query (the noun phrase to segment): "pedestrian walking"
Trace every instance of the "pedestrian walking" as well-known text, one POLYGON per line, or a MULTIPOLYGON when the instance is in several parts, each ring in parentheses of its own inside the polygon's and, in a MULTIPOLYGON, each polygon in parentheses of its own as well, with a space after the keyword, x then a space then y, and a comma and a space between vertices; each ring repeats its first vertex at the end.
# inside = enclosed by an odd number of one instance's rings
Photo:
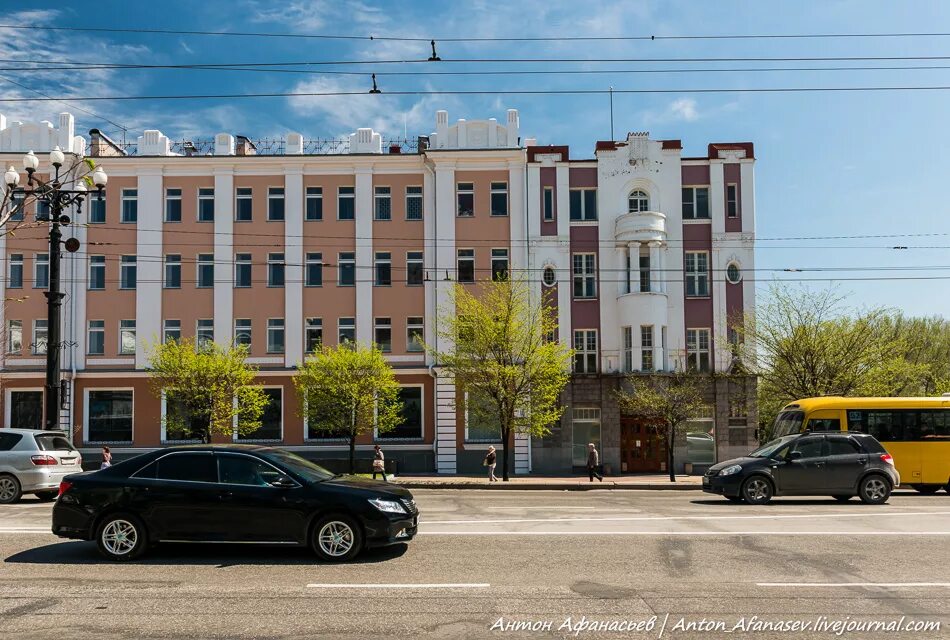
POLYGON ((488 452, 482 464, 488 468, 488 476, 489 482, 498 481, 494 473, 496 465, 496 454, 494 446, 489 446, 488 452))
POLYGON ((102 446, 102 460, 101 464, 100 469, 105 469, 111 467, 112 455, 109 446, 102 446))
POLYGON ((600 482, 604 479, 599 467, 599 456, 594 443, 589 443, 588 447, 589 449, 587 464, 589 474, 590 482, 593 482, 594 477, 596 476, 600 482))
POLYGON ((384 482, 388 482, 388 480, 385 469, 385 460, 384 455, 379 444, 376 444, 374 448, 373 471, 373 479, 376 480, 377 473, 381 474, 384 482))

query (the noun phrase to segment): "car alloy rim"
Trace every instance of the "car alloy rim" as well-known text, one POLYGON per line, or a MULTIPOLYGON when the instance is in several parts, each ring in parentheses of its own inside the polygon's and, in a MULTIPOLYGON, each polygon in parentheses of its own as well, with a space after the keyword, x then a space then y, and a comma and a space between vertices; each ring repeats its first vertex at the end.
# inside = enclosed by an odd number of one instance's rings
POLYGON ((14 481, 10 478, 0 478, 0 501, 8 501, 12 499, 16 493, 16 486, 14 481))
POLYGON ((767 483, 763 480, 757 479, 750 481, 747 490, 747 495, 756 502, 764 499, 767 497, 768 487, 767 483))
POLYGON ((134 526, 129 522, 125 520, 113 520, 104 528, 101 536, 103 544, 109 553, 115 555, 124 555, 130 552, 136 545, 138 532, 134 526))
POLYGON ((886 493, 886 484, 881 480, 876 478, 867 481, 865 490, 867 497, 872 500, 878 500, 883 498, 886 493))
POLYGON ((337 521, 333 521, 324 525, 320 530, 318 534, 318 543, 322 551, 331 556, 335 557, 339 557, 344 555, 352 549, 354 542, 354 533, 350 526, 343 522, 337 521))

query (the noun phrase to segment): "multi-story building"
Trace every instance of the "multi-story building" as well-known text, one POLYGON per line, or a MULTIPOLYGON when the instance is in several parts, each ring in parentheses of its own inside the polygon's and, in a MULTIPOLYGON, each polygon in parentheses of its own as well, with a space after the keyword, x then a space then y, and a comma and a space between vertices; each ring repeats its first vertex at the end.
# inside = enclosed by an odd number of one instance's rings
MULTIPOLYGON (((68 231, 81 241, 80 251, 64 256, 64 376, 68 382, 60 423, 90 453, 106 443, 120 454, 180 442, 190 435, 166 430, 167 398, 151 386, 146 366, 151 344, 181 337, 246 344, 271 402, 260 431, 234 439, 279 443, 315 459, 343 458, 346 445, 309 429, 291 383, 296 366, 319 345, 349 340, 380 345, 402 384, 405 423, 392 433, 367 435, 359 444, 365 454, 379 440, 402 471, 458 473, 478 471, 486 446, 498 439, 496 426, 469 419, 465 398, 423 351, 422 343, 436 344, 435 319, 456 282, 471 283, 505 270, 523 274, 558 307, 559 339, 575 349, 574 374, 564 396, 565 416, 546 439, 514 438, 516 472, 566 472, 581 464, 587 441, 598 442, 611 471, 660 470, 665 460, 647 427, 620 415, 613 393, 626 375, 651 375, 684 366, 710 372, 731 371, 730 326, 755 300, 752 280, 754 227, 753 147, 750 143, 709 145, 706 157, 682 157, 681 142, 631 134, 621 141, 597 142, 593 159, 575 159, 566 146, 540 146, 520 136, 518 111, 509 110, 504 124, 493 119, 450 124, 445 110, 436 113, 436 132, 413 143, 384 144, 379 133, 361 128, 343 142, 310 141, 295 133, 258 145, 243 137, 220 133, 207 143, 173 143, 159 131, 149 130, 133 144, 119 144, 93 129, 88 140, 74 134, 72 115, 61 114, 57 123, 8 123, 0 117, 0 158, 16 166, 25 151, 47 152, 54 146, 95 157, 111 176, 102 203, 94 199, 68 231)), ((4 427, 41 425, 48 262, 45 226, 27 226, 1 238, 4 354, 2 370, 4 427)), ((720 454, 749 445, 755 421, 754 382, 739 374, 709 378, 709 397, 715 409, 694 430, 715 435, 720 454)))

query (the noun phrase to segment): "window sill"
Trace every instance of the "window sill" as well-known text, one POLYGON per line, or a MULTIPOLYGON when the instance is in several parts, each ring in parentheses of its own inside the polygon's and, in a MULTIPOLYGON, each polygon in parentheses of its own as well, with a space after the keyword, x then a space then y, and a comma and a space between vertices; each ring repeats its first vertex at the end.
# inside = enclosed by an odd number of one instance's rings
POLYGON ((410 222, 422 222, 423 220, 423 218, 406 218, 403 220, 410 222))
POLYGON ((213 219, 209 220, 199 220, 201 219, 195 221, 198 223, 214 223, 214 221, 213 219))
POLYGON ((712 220, 709 218, 685 218, 681 221, 685 224, 710 224, 712 220))
POLYGON ((181 220, 167 220, 167 219, 163 221, 163 223, 168 224, 176 224, 181 223, 181 220))
POLYGON ((234 221, 236 223, 249 223, 253 222, 253 219, 239 219, 235 218, 234 221))
POLYGON ((574 297, 573 296, 572 301, 580 302, 591 301, 597 301, 599 297, 595 296, 590 297, 584 296, 586 297, 574 297))
POLYGON ((599 220, 571 220, 570 223, 571 226, 596 226, 599 224, 599 220))
POLYGON ((324 219, 320 218, 305 218, 304 221, 307 222, 320 222, 324 219))
POLYGON ((337 218, 337 221, 353 221, 356 219, 354 218, 337 218))
POLYGON ((266 222, 286 222, 286 220, 285 218, 277 219, 268 218, 267 217, 266 222))
POLYGON ((685 298, 691 300, 707 300, 711 299, 711 296, 707 294, 708 295, 686 295, 685 298))
POLYGON ((321 284, 304 284, 305 288, 321 288, 324 286, 321 284))
POLYGON ((503 217, 509 217, 509 213, 492 213, 491 212, 490 217, 498 218, 503 217))

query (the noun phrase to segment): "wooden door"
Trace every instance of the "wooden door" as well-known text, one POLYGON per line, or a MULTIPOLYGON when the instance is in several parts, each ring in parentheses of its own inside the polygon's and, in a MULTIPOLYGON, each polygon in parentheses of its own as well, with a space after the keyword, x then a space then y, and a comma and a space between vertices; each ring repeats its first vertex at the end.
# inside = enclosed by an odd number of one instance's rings
POLYGON ((635 418, 621 418, 621 472, 632 473, 658 472, 665 470, 666 448, 663 439, 646 423, 635 418))

